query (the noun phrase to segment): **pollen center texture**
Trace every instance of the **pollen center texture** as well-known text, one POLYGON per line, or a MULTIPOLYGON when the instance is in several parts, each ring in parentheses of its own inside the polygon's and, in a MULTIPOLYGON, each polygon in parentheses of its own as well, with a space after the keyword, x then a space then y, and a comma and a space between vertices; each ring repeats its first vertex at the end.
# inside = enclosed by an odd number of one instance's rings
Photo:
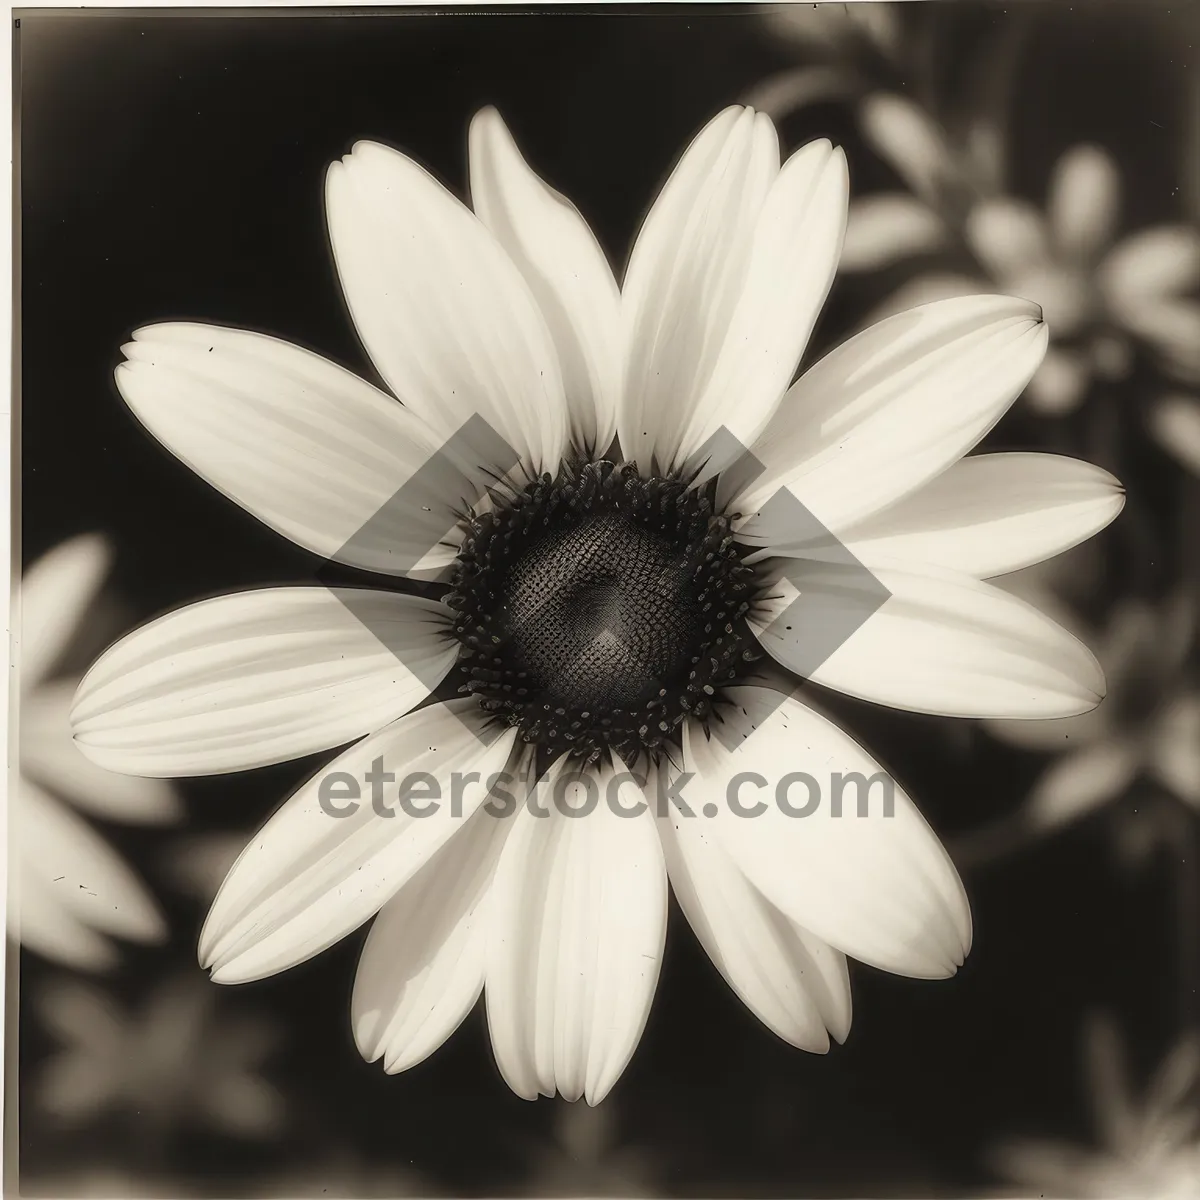
POLYGON ((459 612, 454 630, 462 645, 463 691, 477 695, 484 710, 520 728, 523 739, 556 754, 567 752, 594 760, 609 749, 631 764, 646 751, 653 756, 673 741, 685 717, 708 718, 719 689, 743 677, 754 657, 743 619, 754 600, 754 571, 741 562, 728 517, 714 511, 711 494, 670 477, 641 478, 634 467, 602 461, 564 467, 556 478, 544 476, 469 522, 448 602, 459 612))

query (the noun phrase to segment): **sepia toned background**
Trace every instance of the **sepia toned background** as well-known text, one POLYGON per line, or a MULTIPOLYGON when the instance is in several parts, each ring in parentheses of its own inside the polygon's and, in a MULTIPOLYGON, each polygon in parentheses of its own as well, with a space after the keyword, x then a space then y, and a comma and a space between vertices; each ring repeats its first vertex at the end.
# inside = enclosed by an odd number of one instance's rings
POLYGON ((991 4, 954 2, 508 13, 22 13, 18 32, 20 525, 26 612, 49 612, 21 685, 21 775, 37 825, 14 833, 28 885, 19 968, 19 1173, 23 1194, 144 1196, 661 1195, 1200 1195, 1200 676, 1196 642, 1200 565, 1200 11, 1160 2, 991 4), (532 164, 582 209, 618 267, 656 188, 691 134, 720 107, 739 100, 774 115, 785 150, 824 135, 847 147, 854 200, 844 263, 806 362, 887 311, 959 291, 1008 291, 1043 304, 1053 344, 1038 378, 984 445, 1077 454, 1115 472, 1129 492, 1123 516, 1085 548, 1009 581, 1084 635, 1106 665, 1110 693, 1097 718, 1019 726, 919 717, 843 700, 830 705, 908 789, 952 852, 973 902, 976 946, 957 978, 932 985, 853 966, 855 1021, 848 1042, 820 1058, 787 1047, 743 1010, 674 912, 661 982, 645 1038, 622 1081, 599 1108, 514 1098, 494 1069, 480 1011, 428 1062, 398 1077, 359 1060, 347 1020, 351 980, 365 930, 286 975, 233 989, 210 984, 195 962, 195 936, 222 874, 249 836, 320 759, 167 785, 107 776, 75 756, 64 717, 74 682, 95 653, 133 625, 200 597, 256 584, 312 581, 317 563, 228 502, 151 440, 120 402, 111 375, 129 331, 145 322, 184 317, 265 330, 368 373, 337 288, 321 213, 324 167, 362 137, 404 148, 462 194, 467 120, 481 104, 497 104, 532 164), (123 898, 124 925, 96 929, 40 886, 38 845, 53 834, 123 898))

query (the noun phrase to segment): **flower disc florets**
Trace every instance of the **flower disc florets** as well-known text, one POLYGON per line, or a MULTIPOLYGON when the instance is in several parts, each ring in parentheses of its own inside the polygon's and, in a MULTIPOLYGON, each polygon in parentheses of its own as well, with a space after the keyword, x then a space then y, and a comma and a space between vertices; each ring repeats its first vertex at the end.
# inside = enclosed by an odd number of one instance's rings
POLYGON ((556 755, 566 752, 595 761, 607 748, 631 764, 645 753, 655 756, 675 740, 684 718, 708 719, 721 689, 741 679, 755 658, 743 619, 756 599, 755 571, 743 562, 731 529, 731 516, 714 511, 713 488, 692 488, 679 476, 641 478, 635 466, 603 460, 562 467, 556 479, 547 474, 468 521, 448 603, 458 611, 454 631, 462 645, 463 691, 477 695, 484 710, 520 729, 522 739, 556 755))

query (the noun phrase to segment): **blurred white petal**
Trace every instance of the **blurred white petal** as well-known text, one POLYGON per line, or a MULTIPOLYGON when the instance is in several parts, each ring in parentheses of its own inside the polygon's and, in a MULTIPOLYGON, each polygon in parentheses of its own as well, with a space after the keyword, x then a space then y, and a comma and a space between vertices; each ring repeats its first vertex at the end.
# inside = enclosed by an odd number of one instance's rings
POLYGON ((1147 752, 1147 767, 1165 786, 1195 807, 1200 808, 1200 693, 1190 692, 1172 698, 1154 723, 1147 752))
POLYGON ((881 193, 858 198, 851 205, 839 267, 846 272, 869 271, 889 266, 900 259, 936 250, 946 242, 946 231, 940 217, 922 202, 905 193, 881 193))
MULTIPOLYGON (((516 733, 510 729, 485 742, 477 703, 466 700, 433 705, 403 718, 352 747, 296 791, 254 837, 228 875, 212 905, 200 937, 198 956, 218 983, 243 982, 271 975, 316 955, 373 916, 461 826, 486 795, 486 788, 471 778, 472 771, 483 779, 503 769, 516 733), (438 807, 422 816, 413 815, 435 800, 414 800, 408 813, 399 805, 395 786, 380 793, 390 817, 376 813, 367 788, 352 811, 338 817, 320 804, 321 782, 343 771, 357 782, 363 781, 377 758, 383 770, 402 782, 424 772, 432 776, 438 807), (453 813, 451 774, 463 772, 461 816, 453 813)), ((339 811, 349 807, 349 800, 336 804, 339 811)))
POLYGON ((813 65, 785 70, 754 83, 744 94, 745 103, 750 107, 778 121, 811 104, 852 97, 858 90, 859 82, 851 72, 835 66, 813 65))
POLYGON ((63 680, 36 688, 22 703, 20 718, 20 754, 23 773, 83 810, 109 820, 146 824, 168 824, 182 818, 184 809, 172 786, 164 780, 123 774, 101 768, 82 754, 73 739, 70 717, 78 680, 63 680))
POLYGON ((905 499, 845 531, 841 540, 859 560, 868 564, 875 558, 894 558, 948 568, 982 578, 1004 574, 1056 555, 1096 534, 1116 517, 1125 503, 1121 484, 1106 471, 1080 460, 1050 454, 1010 453, 967 456, 905 499))
POLYGON ((929 204, 936 206, 942 186, 957 173, 941 132, 931 117, 916 103, 895 93, 877 92, 866 97, 859 107, 859 119, 865 141, 895 170, 914 192, 929 204))
POLYGON ((1151 430, 1164 448, 1195 473, 1200 476, 1200 397, 1179 392, 1161 397, 1151 410, 1149 419, 1151 430))
POLYGON ((69 940, 76 922, 100 933, 151 944, 164 940, 167 929, 158 905, 125 862, 88 823, 29 780, 21 779, 17 790, 15 815, 20 861, 22 923, 29 908, 34 928, 42 927, 57 914, 66 913, 65 936, 69 940))
POLYGON ((240 770, 298 757, 348 742, 397 718, 424 700, 453 664, 458 648, 446 634, 452 613, 435 601, 394 592, 303 587, 262 589, 216 597, 176 610, 127 635, 92 665, 79 688, 71 717, 77 742, 87 756, 106 768, 149 775, 198 775, 240 770))
POLYGON ((1076 352, 1051 345, 1041 365, 1030 381, 1028 392, 1029 403, 1035 410, 1047 416, 1061 416, 1076 410, 1083 401, 1089 382, 1089 368, 1083 357, 1076 352))
POLYGON ((1037 830, 1050 831, 1077 819, 1122 794, 1131 781, 1139 765, 1139 751, 1134 743, 1118 737, 1071 750, 1051 765, 1036 782, 1024 805, 1024 816, 1037 830))
POLYGON ((1112 239, 1116 229, 1120 199, 1120 179, 1116 163, 1106 151, 1094 145, 1079 145, 1067 151, 1056 163, 1049 185, 1047 201, 1048 220, 1056 249, 1061 255, 1078 260, 1092 260, 1112 239))
MULTIPOLYGON (((831 797, 822 792, 816 810, 803 819, 786 814, 770 793, 743 786, 742 803, 766 802, 753 820, 735 815, 728 802, 731 781, 741 772, 752 772, 776 786, 800 765, 825 789, 838 772, 844 777, 856 772, 869 779, 881 770, 868 754, 837 726, 792 697, 783 700, 756 687, 731 688, 734 708, 726 712, 726 730, 710 739, 690 728, 685 735, 685 761, 697 772, 687 791, 697 805, 715 803, 718 815, 704 821, 751 882, 791 920, 852 957, 896 974, 925 978, 952 976, 971 945, 971 918, 965 892, 949 857, 903 791, 894 785, 891 813, 876 791, 867 814, 858 809, 834 817, 831 797)), ((798 785, 790 799, 795 806, 806 802, 798 785)))
MULTIPOLYGON (((738 511, 754 514, 785 486, 826 526, 836 532, 911 493, 971 449, 1005 412, 1024 387, 1045 354, 1046 334, 1035 305, 1001 296, 976 296, 942 301, 890 318, 850 339, 806 371, 791 389, 752 452, 765 469, 735 502, 738 511)), ((771 540, 755 533, 755 517, 741 527, 742 536, 758 545, 771 540)))
POLYGON ((89 533, 60 543, 30 566, 21 579, 21 619, 19 632, 21 689, 28 691, 52 669, 74 635, 100 588, 111 566, 112 552, 104 538, 89 533))
POLYGON ((575 443, 603 454, 615 434, 617 397, 622 373, 620 293, 603 251, 585 220, 570 201, 549 187, 526 163, 497 110, 487 107, 476 114, 470 127, 470 193, 474 210, 516 264, 539 305, 557 349, 575 443))
POLYGON ((1136 315, 1136 310, 1145 303, 1178 296, 1200 287, 1200 231, 1188 225, 1161 225, 1130 235, 1111 250, 1100 266, 1097 279, 1117 313, 1136 315))
MULTIPOLYGON (((1075 715, 1096 706, 1104 695, 1104 677, 1092 652, 1032 606, 989 584, 953 572, 872 564, 871 573, 892 595, 848 637, 822 629, 819 619, 788 621, 785 616, 796 590, 784 579, 749 622, 764 647, 780 664, 822 685, 859 698, 905 710, 952 716, 1006 718, 1048 718, 1075 715), (816 669, 810 668, 814 649, 828 654, 816 669)), ((832 611, 861 606, 860 586, 841 571, 826 572, 820 564, 796 563, 805 573, 806 592, 830 596, 832 611)))
POLYGON ((568 416, 562 378, 551 334, 520 272, 481 221, 427 172, 403 154, 373 142, 357 142, 351 153, 329 167, 326 182, 326 209, 334 256, 351 315, 371 358, 397 397, 444 440, 477 415, 537 470, 554 470, 568 436, 568 416))
POLYGON ((1043 216, 1029 203, 1010 197, 1001 197, 982 202, 974 207, 966 218, 965 235, 972 250, 986 269, 1002 287, 1008 287, 1017 277, 1033 268, 1047 264, 1050 255, 1043 216))
MULTIPOLYGON (((486 978, 487 1015, 494 1053, 502 1075, 515 1093, 530 1100, 540 1093, 599 1104, 620 1076, 641 1037, 658 977, 666 931, 667 878, 655 822, 649 810, 627 820, 615 815, 606 801, 612 767, 596 767, 593 779, 600 800, 587 816, 566 816, 549 797, 558 786, 568 806, 579 806, 584 799, 579 781, 562 787, 558 780, 574 778, 574 769, 562 758, 545 781, 547 816, 537 817, 528 805, 519 808, 501 854, 493 887, 486 978)), ((629 784, 620 794, 621 803, 632 807, 642 795, 629 784)))

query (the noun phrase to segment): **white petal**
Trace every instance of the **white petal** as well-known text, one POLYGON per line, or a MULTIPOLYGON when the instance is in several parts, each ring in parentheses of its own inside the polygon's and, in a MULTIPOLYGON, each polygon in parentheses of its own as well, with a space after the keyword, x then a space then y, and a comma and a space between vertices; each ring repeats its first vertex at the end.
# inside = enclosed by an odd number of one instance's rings
POLYGON ((21 688, 28 691, 53 667, 78 628, 110 568, 112 551, 100 535, 83 535, 60 544, 37 560, 23 575, 20 591, 21 615, 18 640, 20 650, 21 688))
POLYGON ((1078 260, 1089 260, 1111 241, 1117 221, 1120 196, 1120 181, 1116 165, 1108 153, 1096 146, 1080 145, 1069 150, 1058 160, 1051 179, 1047 203, 1048 220, 1056 245, 1060 252, 1078 260))
POLYGON ((1165 785, 1194 806, 1200 806, 1200 693, 1183 693, 1169 701, 1156 721, 1147 758, 1148 769, 1165 785))
POLYGON ((67 916, 67 925, 77 922, 93 930, 140 942, 153 943, 165 939, 166 927, 158 905, 133 872, 96 830, 30 780, 19 780, 16 817, 21 857, 22 893, 29 883, 31 899, 42 893, 67 916))
POLYGON ((844 956, 789 920, 752 886, 720 842, 720 831, 699 816, 685 817, 676 807, 657 817, 671 884, 682 909, 702 945, 727 982, 757 1017, 781 1038, 802 1049, 824 1054, 829 1046, 829 1031, 841 1042, 848 1034, 851 1015, 850 983, 844 956))
MULTIPOLYGON (((1093 708, 1104 695, 1104 675, 1088 648, 1033 607, 991 585, 953 572, 872 564, 871 573, 892 595, 841 644, 819 621, 786 616, 791 600, 785 585, 750 622, 764 648, 780 663, 817 683, 863 699, 905 710, 962 717, 1045 718, 1070 716, 1093 708)), ((842 572, 796 561, 805 588, 852 607, 859 601, 862 585, 842 572)))
MULTIPOLYGON (((501 855, 493 886, 486 982, 487 1017, 496 1061, 509 1086, 524 1099, 559 1092, 569 1100, 583 1095, 591 1105, 603 1099, 624 1069, 641 1037, 658 977, 665 937, 667 888, 661 847, 650 810, 628 819, 621 818, 605 803, 613 770, 597 767, 593 777, 599 801, 585 816, 566 816, 551 799, 556 786, 568 807, 584 802, 581 783, 558 784, 570 778, 565 760, 560 760, 539 792, 547 816, 537 816, 529 805, 519 809, 501 855)), ((642 793, 629 783, 618 793, 621 804, 633 807, 642 793)))
POLYGON ((233 867, 213 903, 200 937, 199 957, 218 983, 244 982, 277 973, 326 949, 377 912, 462 825, 486 795, 486 779, 503 769, 515 736, 510 730, 485 742, 476 702, 469 700, 432 705, 408 716, 352 747, 302 786, 259 831, 233 867), (344 791, 328 791, 329 805, 321 805, 321 784, 341 772, 353 778, 361 795, 356 801, 344 791), (378 758, 381 772, 395 775, 394 781, 378 774, 381 816, 366 776, 378 758), (407 780, 415 790, 406 813, 397 793, 407 780), (423 816, 413 815, 420 809, 437 804, 423 816))
POLYGON ((834 277, 846 223, 848 182, 844 152, 822 140, 807 144, 790 157, 774 181, 759 214, 740 296, 724 330, 720 352, 708 381, 686 421, 679 453, 685 459, 698 452, 722 427, 735 436, 739 448, 752 444, 770 419, 793 376, 834 277))
POLYGON ((1042 363, 1030 381, 1027 395, 1031 408, 1045 416, 1061 416, 1077 410, 1085 397, 1090 380, 1090 364, 1077 352, 1051 344, 1042 363))
POLYGON ((1200 286, 1200 232, 1187 225, 1161 225, 1132 235, 1121 242, 1110 252, 1101 265, 1098 280, 1117 313, 1136 315, 1137 309, 1146 302, 1179 296, 1200 286))
POLYGON ((471 480, 449 464, 431 463, 443 441, 419 416, 344 369, 304 349, 258 333, 190 323, 168 323, 140 328, 123 350, 128 360, 115 370, 118 389, 138 418, 163 444, 212 485, 276 531, 316 554, 367 570, 401 575, 418 563, 445 565, 456 551, 455 510, 464 496, 474 500, 486 484, 481 475, 471 480))
POLYGON ((1039 831, 1053 830, 1079 818, 1122 793, 1140 765, 1136 746, 1122 738, 1115 737, 1093 745, 1084 745, 1072 750, 1050 766, 1036 782, 1023 807, 1024 817, 1039 831))
POLYGON ((106 971, 118 962, 117 951, 111 940, 90 927, 65 907, 55 890, 58 885, 45 883, 18 863, 14 869, 21 871, 20 898, 8 906, 8 926, 11 936, 27 949, 50 961, 81 971, 106 971))
POLYGON ((329 167, 326 184, 327 215, 336 264, 354 322, 372 360, 395 394, 445 439, 478 415, 537 470, 555 470, 568 433, 563 383, 550 332, 518 270, 480 220, 422 168, 401 153, 371 142, 358 142, 351 153, 329 167))
POLYGON ((962 885, 947 854, 902 789, 893 784, 891 816, 879 784, 870 789, 866 813, 859 805, 860 789, 848 784, 840 817, 833 812, 834 776, 858 773, 868 781, 881 770, 868 754, 834 724, 794 698, 783 699, 756 687, 730 689, 735 708, 725 711, 721 735, 708 740, 695 729, 685 732, 685 759, 697 773, 689 785, 697 801, 716 805, 716 818, 692 817, 714 827, 732 858, 752 882, 785 916, 850 956, 893 973, 926 978, 950 976, 963 961, 971 942, 970 911, 962 885), (777 801, 781 787, 794 812, 802 812, 814 790, 795 777, 805 771, 816 783, 817 805, 809 816, 788 815, 777 801), (758 802, 765 805, 755 816, 738 816, 728 802, 740 783, 739 801, 753 813, 758 802), (758 780, 734 780, 748 771, 758 780))
MULTIPOLYGON (((794 384, 752 452, 765 469, 735 502, 739 512, 754 513, 785 485, 827 528, 836 531, 889 505, 935 476, 973 447, 998 420, 1027 383, 1045 352, 1046 334, 1035 305, 1005 297, 979 296, 943 300, 890 318, 850 339, 813 366, 794 384)), ((742 535, 753 541, 753 520, 743 527, 742 535)))
POLYGON ((262 589, 212 598, 165 615, 120 640, 92 666, 80 686, 72 716, 76 740, 87 756, 104 768, 148 775, 198 775, 240 770, 285 760, 346 743, 401 716, 425 698, 450 668, 457 652, 446 634, 453 614, 433 600, 384 591, 311 587, 262 589))
POLYGON ((682 430, 712 374, 746 278, 756 221, 779 170, 778 142, 770 119, 747 108, 729 107, 716 116, 691 143, 652 206, 634 245, 622 292, 623 335, 627 349, 626 374, 617 418, 622 454, 648 471, 653 459, 665 464, 674 459, 682 430))
POLYGON ((179 819, 184 811, 172 785, 158 778, 146 778, 104 770, 83 756, 73 739, 70 716, 78 681, 64 680, 36 688, 22 703, 20 718, 20 749, 22 772, 48 789, 69 799, 75 806, 106 819, 141 824, 166 824, 179 819))
POLYGON ((920 106, 904 97, 892 93, 875 92, 861 102, 859 117, 864 138, 877 153, 894 168, 914 192, 929 204, 936 205, 944 184, 957 173, 942 132, 920 106))
POLYGON ((1160 443, 1194 473, 1200 476, 1200 398, 1183 393, 1163 396, 1152 409, 1149 417, 1151 429, 1160 443))
POLYGON ((965 457, 915 493, 849 529, 841 540, 865 564, 880 557, 944 567, 982 578, 1003 574, 1049 558, 1089 538, 1110 523, 1123 508, 1124 494, 1119 482, 1106 471, 1079 460, 1051 454, 1009 453, 965 457))
POLYGON ((1031 204, 1008 197, 983 202, 972 209, 967 219, 964 231, 972 251, 1001 286, 1009 287, 1017 277, 1047 262, 1049 251, 1043 217, 1031 204))
POLYGON ((622 375, 620 293, 602 248, 575 206, 531 171, 496 109, 486 108, 477 113, 470 127, 470 190, 473 209, 515 263, 539 305, 557 349, 575 445, 604 453, 616 432, 617 395, 622 375))
POLYGON ((365 942, 355 980, 350 1013, 356 1045, 367 1062, 383 1057, 388 1073, 398 1073, 424 1060, 450 1036, 477 1001, 483 985, 486 945, 486 898, 498 855, 511 821, 491 816, 486 810, 477 810, 462 830, 438 853, 381 909, 365 942))
POLYGON ((940 217, 929 207, 906 193, 879 193, 858 198, 851 205, 839 267, 842 271, 853 272, 877 270, 903 259, 936 250, 946 242, 946 229, 940 217))

